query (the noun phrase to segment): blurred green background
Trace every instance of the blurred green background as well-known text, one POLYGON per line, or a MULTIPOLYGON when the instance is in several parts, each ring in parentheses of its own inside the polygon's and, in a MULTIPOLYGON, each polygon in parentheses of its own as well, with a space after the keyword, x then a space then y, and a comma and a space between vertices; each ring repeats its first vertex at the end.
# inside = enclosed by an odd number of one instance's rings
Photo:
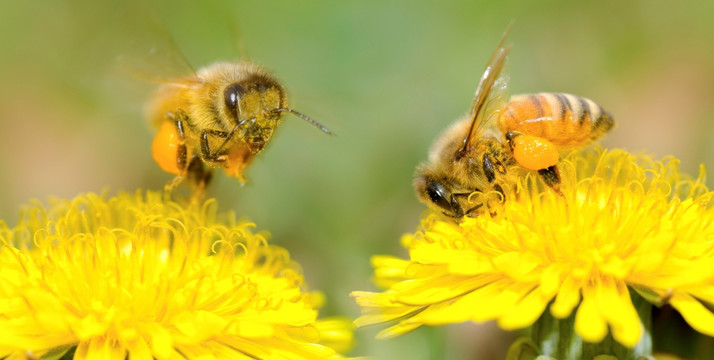
MULTIPOLYGON (((508 42, 513 45, 510 63, 511 93, 554 91, 578 94, 595 100, 614 115, 618 126, 603 140, 604 145, 679 157, 684 171, 695 174, 701 162, 714 170, 714 21, 714 1, 667 2, 650 0, 581 2, 573 1, 357 1, 154 1, 136 14, 123 2, 106 1, 99 4, 57 0, 33 2, 1 1, 0 9, 0 218, 14 224, 20 206, 31 198, 70 197, 85 191, 159 189, 171 178, 153 163, 149 149, 153 134, 141 111, 153 87, 114 70, 111 59, 122 54, 123 38, 136 36, 123 29, 119 16, 157 18, 196 68, 220 59, 249 58, 276 74, 287 88, 291 106, 323 123, 339 135, 331 139, 294 117, 287 116, 273 141, 247 172, 250 182, 246 187, 218 172, 210 192, 225 210, 233 210, 274 234, 272 242, 287 248, 304 269, 310 288, 324 290, 328 301, 322 315, 358 316, 358 308, 347 295, 354 290, 376 290, 370 281, 372 270, 368 259, 374 254, 405 255, 399 244, 400 234, 414 230, 425 207, 416 200, 411 185, 414 167, 426 157, 428 147, 441 130, 468 110, 478 79, 503 30, 512 18, 516 21, 508 42)), ((420 330, 389 342, 372 340, 378 329, 358 330, 354 355, 369 355, 376 359, 501 359, 511 338, 493 325, 464 324, 420 330)))

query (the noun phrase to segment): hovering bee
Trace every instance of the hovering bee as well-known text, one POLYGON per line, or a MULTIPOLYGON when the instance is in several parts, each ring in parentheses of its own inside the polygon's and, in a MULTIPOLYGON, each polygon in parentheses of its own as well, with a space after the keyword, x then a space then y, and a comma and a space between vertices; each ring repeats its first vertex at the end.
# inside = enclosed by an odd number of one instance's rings
POLYGON ((327 128, 287 106, 285 90, 276 78, 257 65, 247 62, 219 62, 196 71, 196 75, 175 80, 160 87, 150 104, 150 117, 158 132, 152 144, 153 158, 163 170, 176 176, 166 186, 166 190, 171 190, 186 178, 199 188, 203 188, 211 177, 211 170, 204 168, 204 164, 211 168, 222 168, 229 176, 238 178, 242 184, 246 182, 244 171, 255 155, 261 152, 270 140, 284 113, 292 113, 328 134, 332 134, 327 128))
POLYGON ((594 102, 578 96, 559 93, 544 93, 514 96, 507 103, 508 76, 503 70, 510 48, 503 45, 511 26, 503 35, 482 76, 468 115, 451 126, 431 147, 428 161, 417 168, 414 186, 420 200, 450 217, 459 219, 465 216, 475 217, 487 210, 492 213, 492 203, 504 201, 504 187, 514 183, 517 177, 529 170, 537 172, 547 186, 562 197, 560 186, 561 180, 557 165, 560 151, 582 147, 598 139, 614 126, 613 117, 594 102), (472 201, 476 192, 484 196, 480 201, 472 201), (488 194, 497 194, 489 199, 488 194))

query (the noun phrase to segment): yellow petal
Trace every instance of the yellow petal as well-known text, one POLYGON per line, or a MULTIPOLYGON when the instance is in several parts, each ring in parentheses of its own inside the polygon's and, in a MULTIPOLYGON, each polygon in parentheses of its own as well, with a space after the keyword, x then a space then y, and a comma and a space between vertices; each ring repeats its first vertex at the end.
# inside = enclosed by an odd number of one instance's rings
POLYGON ((422 307, 402 306, 398 306, 400 307, 376 308, 367 310, 368 312, 354 320, 355 326, 360 327, 376 324, 392 321, 402 317, 406 317, 419 312, 423 309, 422 307))
POLYGON ((136 339, 128 343, 127 344, 127 349, 129 353, 129 358, 133 360, 149 360, 153 359, 150 348, 143 339, 136 339))
POLYGON ((390 327, 379 332, 376 337, 379 339, 389 339, 406 333, 412 331, 422 325, 419 323, 400 323, 390 327))
POLYGON ((116 340, 103 338, 104 337, 95 337, 89 341, 81 342, 75 353, 75 359, 80 360, 124 360, 126 356, 126 349, 119 344, 116 340))
POLYGON ((102 322, 93 314, 89 314, 80 321, 76 330, 78 337, 83 340, 93 338, 91 337, 99 336, 105 333, 108 326, 102 322))
POLYGON ((679 292, 675 292, 670 299, 670 304, 681 313, 683 317, 691 327, 700 332, 709 336, 714 336, 714 314, 710 311, 702 304, 694 298, 685 293, 679 292))
POLYGON ((534 272, 534 270, 539 264, 539 259, 532 253, 512 251, 500 255, 494 258, 493 262, 496 269, 504 273, 509 277, 521 280, 528 281, 533 279, 533 275, 540 272, 534 272))
POLYGON ((358 305, 362 307, 387 307, 401 305, 394 303, 392 293, 378 293, 363 291, 354 291, 350 293, 350 297, 354 298, 358 305))
POLYGON ((551 297, 545 296, 537 289, 535 289, 518 302, 511 311, 507 312, 504 316, 499 319, 499 325, 506 330, 513 330, 523 328, 532 325, 542 314, 545 308, 551 299, 551 297))
POLYGON ((354 344, 354 339, 353 326, 352 322, 345 318, 330 318, 315 322, 315 327, 319 333, 319 343, 327 346, 338 352, 345 352, 351 349, 354 344))
POLYGON ((414 312, 410 320, 414 322, 421 322, 432 325, 437 325, 471 320, 477 322, 493 320, 509 312, 517 302, 531 291, 534 286, 528 286, 501 279, 501 281, 495 281, 481 288, 449 301, 435 304, 425 308, 419 312, 414 312))
POLYGON ((550 309, 552 315, 557 318, 565 318, 569 316, 580 300, 580 282, 570 275, 563 282, 554 302, 551 306, 550 309))
POLYGON ((583 298, 577 311, 575 319, 575 330, 585 341, 598 343, 606 336, 608 331, 606 322, 600 313, 596 301, 595 296, 592 291, 586 288, 583 293, 583 298))
POLYGON ((413 320, 417 322, 423 322, 430 325, 439 325, 462 322, 468 320, 472 317, 474 312, 478 312, 483 306, 480 302, 481 298, 478 294, 470 293, 449 302, 444 302, 432 305, 426 308, 418 314, 414 315, 413 320))
POLYGON ((257 321, 248 321, 244 320, 236 323, 234 327, 236 335, 248 338, 264 338, 269 337, 274 335, 275 331, 274 327, 270 324, 264 323, 257 321))
POLYGON ((422 264, 446 264, 450 272, 454 274, 473 275, 493 271, 493 267, 487 257, 481 255, 476 252, 463 249, 451 249, 445 248, 439 244, 421 244, 414 247, 410 252, 411 261, 422 264))
POLYGON ((371 259, 372 266, 376 268, 381 268, 406 269, 410 262, 400 258, 392 256, 378 255, 374 255, 371 259))
POLYGON ((494 287, 486 287, 481 291, 476 293, 482 297, 479 308, 472 311, 471 319, 474 321, 485 321, 495 319, 504 315, 513 310, 516 303, 536 287, 536 284, 524 284, 505 280, 494 284, 494 287))
POLYGON ((603 282, 602 296, 598 299, 601 313, 606 317, 611 329, 614 339, 620 343, 628 347, 634 347, 639 340, 642 333, 642 328, 639 317, 632 303, 630 295, 626 285, 620 281, 615 281, 614 284, 611 282, 603 282))
POLYGON ((499 276, 493 275, 467 276, 450 275, 418 282, 414 281, 401 283, 394 287, 395 290, 400 290, 401 292, 395 294, 395 301, 405 304, 414 305, 427 305, 454 298, 477 289, 495 280, 499 276))
POLYGON ((541 275, 540 281, 540 285, 539 289, 542 294, 548 296, 555 296, 560 288, 561 282, 561 272, 559 268, 555 265, 551 265, 544 269, 541 275))
POLYGON ((169 358, 173 351, 173 341, 170 333, 163 327, 157 325, 150 327, 149 333, 151 337, 151 347, 153 354, 157 357, 161 359, 169 358))

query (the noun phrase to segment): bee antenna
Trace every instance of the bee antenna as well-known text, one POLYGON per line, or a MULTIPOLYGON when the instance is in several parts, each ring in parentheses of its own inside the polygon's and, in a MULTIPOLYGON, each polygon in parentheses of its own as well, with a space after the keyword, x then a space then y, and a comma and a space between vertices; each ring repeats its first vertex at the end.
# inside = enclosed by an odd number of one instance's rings
POLYGON ((304 120, 328 135, 336 135, 324 126, 305 115, 295 110, 288 108, 278 108, 277 111, 282 112, 288 112, 304 120))

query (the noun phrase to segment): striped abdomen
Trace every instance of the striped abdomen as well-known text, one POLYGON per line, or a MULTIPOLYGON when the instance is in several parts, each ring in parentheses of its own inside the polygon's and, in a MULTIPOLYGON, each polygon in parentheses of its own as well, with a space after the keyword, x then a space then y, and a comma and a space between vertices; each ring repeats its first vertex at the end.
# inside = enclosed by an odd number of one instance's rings
POLYGON ((503 132, 515 131, 544 138, 552 142, 561 149, 565 149, 582 146, 599 138, 613 127, 614 123, 612 116, 596 103, 588 99, 574 95, 559 93, 539 93, 535 94, 513 96, 499 115, 498 125, 503 132))

